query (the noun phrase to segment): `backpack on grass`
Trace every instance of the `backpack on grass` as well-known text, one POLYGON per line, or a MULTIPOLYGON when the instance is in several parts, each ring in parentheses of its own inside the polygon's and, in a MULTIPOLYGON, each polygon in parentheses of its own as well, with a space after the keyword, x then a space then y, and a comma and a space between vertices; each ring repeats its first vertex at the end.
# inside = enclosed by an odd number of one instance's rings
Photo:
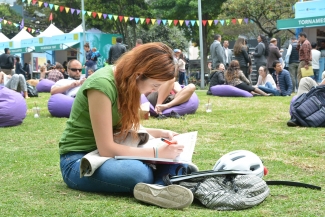
POLYGON ((308 127, 325 127, 325 85, 321 85, 313 88, 307 93, 302 94, 293 102, 291 114, 291 120, 301 126, 308 127))
POLYGON ((38 97, 38 93, 37 89, 33 86, 26 82, 28 96, 31 97, 38 97))
POLYGON ((167 181, 165 176, 165 182, 172 184, 178 184, 191 190, 195 198, 199 200, 202 204, 211 209, 220 210, 238 210, 250 208, 263 202, 269 194, 270 190, 265 181, 256 175, 244 175, 236 174, 237 170, 231 175, 229 171, 225 172, 218 172, 211 170, 213 171, 203 171, 184 176, 178 177, 176 176, 172 177, 167 181))

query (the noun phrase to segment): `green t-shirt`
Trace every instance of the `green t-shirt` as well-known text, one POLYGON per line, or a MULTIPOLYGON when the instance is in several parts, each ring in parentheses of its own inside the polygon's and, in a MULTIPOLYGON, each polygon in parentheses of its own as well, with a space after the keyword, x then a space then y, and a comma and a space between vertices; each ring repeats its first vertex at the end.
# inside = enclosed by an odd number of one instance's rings
POLYGON ((102 92, 110 99, 112 106, 112 118, 113 128, 116 127, 120 119, 117 102, 118 96, 113 73, 111 66, 107 66, 97 71, 86 80, 81 87, 78 92, 74 101, 70 115, 70 116, 66 124, 66 128, 63 133, 59 143, 59 153, 64 154, 72 151, 81 152, 91 152, 97 148, 93 131, 90 118, 88 101, 87 94, 87 90, 94 89, 102 92))

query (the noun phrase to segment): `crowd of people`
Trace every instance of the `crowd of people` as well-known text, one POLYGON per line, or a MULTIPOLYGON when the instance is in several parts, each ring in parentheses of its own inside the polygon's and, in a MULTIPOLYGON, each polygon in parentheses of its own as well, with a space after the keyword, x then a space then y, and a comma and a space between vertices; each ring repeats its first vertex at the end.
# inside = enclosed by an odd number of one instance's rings
POLYGON ((315 75, 310 76, 317 83, 319 75, 319 62, 321 55, 321 50, 325 51, 325 41, 322 41, 319 49, 317 49, 317 44, 308 42, 306 33, 300 32, 298 40, 293 35, 285 57, 282 57, 282 50, 279 50, 276 38, 272 38, 269 43, 264 35, 258 35, 257 40, 258 44, 255 48, 254 52, 250 53, 247 44, 247 40, 239 36, 235 43, 233 50, 234 55, 229 58, 228 41, 224 40, 223 47, 221 44, 221 35, 215 35, 214 40, 210 47, 210 51, 212 62, 211 74, 209 78, 210 84, 207 94, 212 94, 210 88, 215 85, 227 84, 252 93, 254 95, 259 95, 268 96, 272 95, 279 96, 289 96, 294 92, 298 91, 300 82, 303 76, 301 70, 302 68, 309 69, 311 66, 315 75), (252 72, 252 57, 254 57, 254 63, 258 72, 258 77, 257 84, 253 87, 250 76, 252 72))

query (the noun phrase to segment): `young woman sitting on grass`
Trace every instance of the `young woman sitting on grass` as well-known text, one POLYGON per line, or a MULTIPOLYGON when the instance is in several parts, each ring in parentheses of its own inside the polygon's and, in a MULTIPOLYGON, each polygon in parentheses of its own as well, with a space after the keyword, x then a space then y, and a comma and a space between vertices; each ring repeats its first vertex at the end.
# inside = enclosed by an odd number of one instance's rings
POLYGON ((71 188, 83 191, 107 193, 118 192, 133 192, 134 188, 143 193, 143 197, 138 199, 167 208, 183 208, 191 204, 193 197, 192 193, 188 189, 178 186, 171 188, 152 184, 163 184, 162 176, 167 174, 176 175, 176 169, 180 164, 160 164, 154 169, 144 162, 137 160, 116 160, 113 156, 138 156, 154 158, 154 157, 174 159, 183 151, 184 146, 176 143, 172 138, 178 133, 168 130, 147 128, 148 133, 157 138, 167 138, 176 144, 162 146, 157 149, 149 148, 136 148, 115 143, 113 135, 117 131, 123 139, 131 128, 139 129, 140 123, 139 109, 141 93, 155 91, 168 80, 174 79, 176 67, 173 57, 173 51, 166 45, 162 43, 148 43, 130 51, 122 56, 117 62, 114 70, 109 66, 97 71, 87 79, 77 93, 66 127, 59 143, 61 172, 65 183, 71 188), (101 157, 112 157, 101 165, 91 176, 80 178, 80 161, 88 153, 97 149, 101 157), (173 194, 179 194, 182 199, 176 207, 173 194), (165 198, 163 205, 159 198, 162 194, 165 198), (152 191, 162 192, 153 196, 152 191))
POLYGON ((253 95, 257 95, 270 96, 270 94, 267 94, 258 88, 257 87, 253 87, 240 69, 240 66, 238 61, 236 60, 232 60, 228 68, 225 73, 226 84, 231 85, 243 90, 247 91, 253 94, 253 95))
POLYGON ((272 93, 272 94, 276 95, 276 90, 277 92, 276 85, 276 84, 272 76, 268 73, 268 68, 267 70, 266 66, 261 66, 258 71, 259 75, 257 83, 255 86, 256 87, 257 87, 261 90, 268 93, 272 93))

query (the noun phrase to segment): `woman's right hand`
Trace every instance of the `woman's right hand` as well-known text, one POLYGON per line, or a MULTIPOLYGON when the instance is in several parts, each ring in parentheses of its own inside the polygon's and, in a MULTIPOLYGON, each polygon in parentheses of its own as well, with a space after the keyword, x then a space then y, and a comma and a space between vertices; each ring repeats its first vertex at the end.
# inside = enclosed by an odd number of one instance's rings
POLYGON ((174 159, 182 153, 184 148, 184 145, 177 144, 173 144, 169 145, 166 144, 158 148, 158 158, 163 158, 174 159))

